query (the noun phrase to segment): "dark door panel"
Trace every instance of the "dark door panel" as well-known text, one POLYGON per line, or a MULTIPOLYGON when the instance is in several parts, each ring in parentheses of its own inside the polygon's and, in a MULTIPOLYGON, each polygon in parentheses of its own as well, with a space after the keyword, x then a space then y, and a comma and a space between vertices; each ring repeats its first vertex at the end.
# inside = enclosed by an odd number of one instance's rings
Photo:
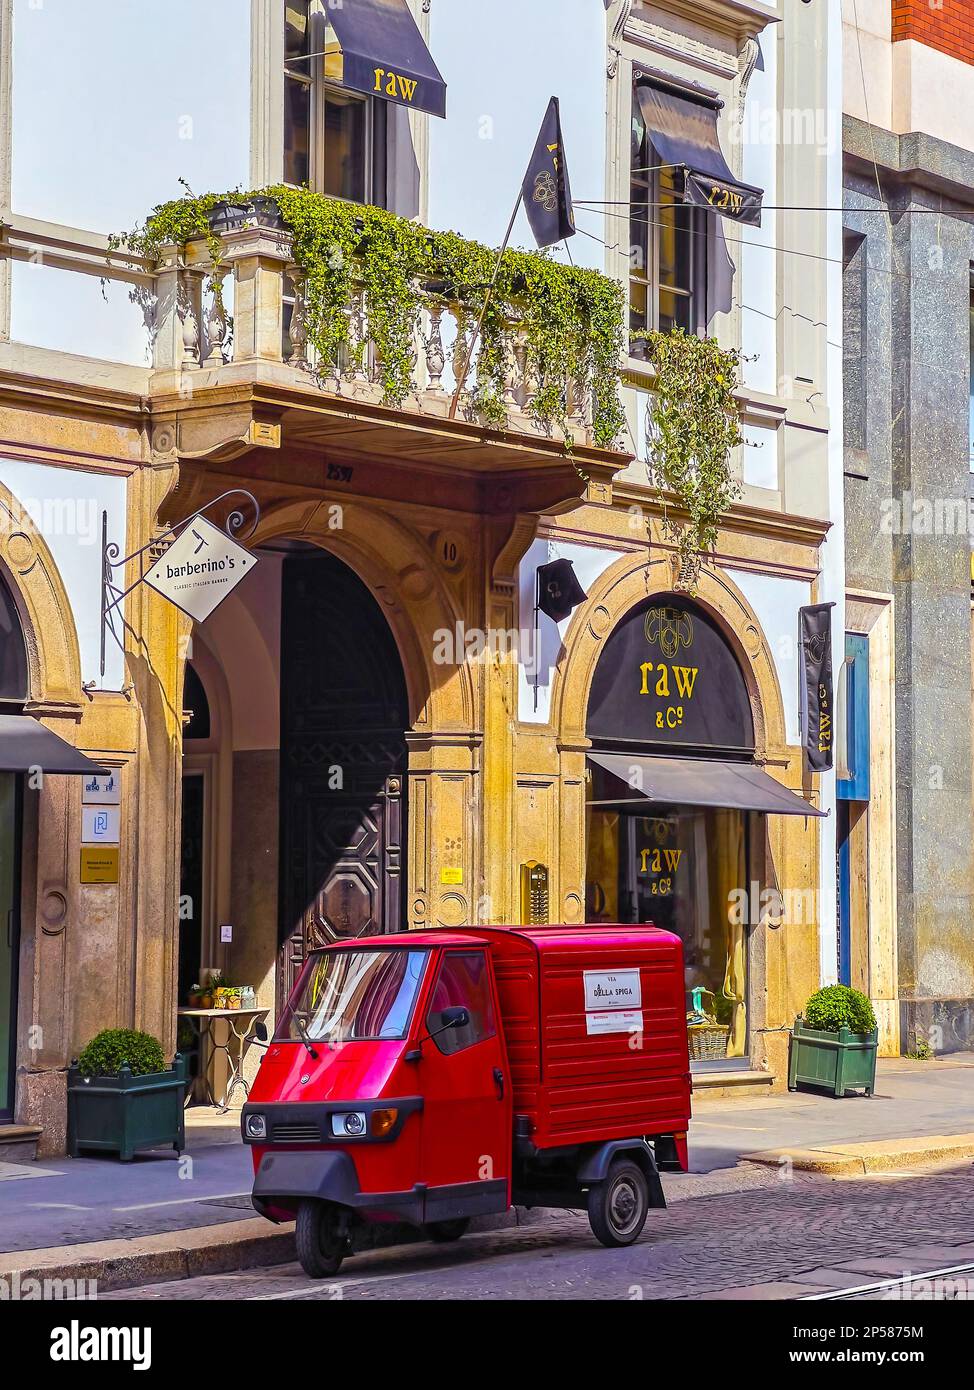
POLYGON ((278 991, 284 1000, 309 949, 336 940, 398 930, 404 925, 405 898, 402 873, 408 704, 398 650, 377 603, 361 581, 335 557, 322 553, 289 557, 284 564, 281 669, 281 953, 278 991))

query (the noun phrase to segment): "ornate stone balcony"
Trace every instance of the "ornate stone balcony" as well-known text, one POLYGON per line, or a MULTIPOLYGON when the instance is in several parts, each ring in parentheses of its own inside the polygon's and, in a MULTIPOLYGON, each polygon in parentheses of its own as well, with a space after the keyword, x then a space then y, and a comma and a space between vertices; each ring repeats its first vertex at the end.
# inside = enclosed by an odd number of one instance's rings
POLYGON ((564 405, 559 423, 542 422, 533 408, 541 384, 531 369, 522 322, 511 318, 505 340, 502 420, 484 415, 478 404, 479 347, 469 352, 475 323, 469 308, 454 301, 445 282, 431 279, 415 286, 421 303, 413 334, 408 388, 401 400, 389 403, 369 323, 364 287, 352 276, 352 294, 346 306, 347 340, 334 361, 321 359, 309 342, 305 275, 294 259, 290 234, 267 226, 247 225, 222 234, 219 267, 204 240, 164 248, 157 274, 152 376, 153 454, 228 461, 256 448, 296 447, 321 450, 340 467, 360 460, 387 463, 392 459, 425 467, 432 459, 473 474, 521 475, 533 485, 520 492, 518 504, 545 505, 578 497, 591 479, 604 487, 629 456, 594 444, 592 382, 584 379, 557 382, 564 405), (452 409, 456 383, 463 378, 456 406, 452 409))

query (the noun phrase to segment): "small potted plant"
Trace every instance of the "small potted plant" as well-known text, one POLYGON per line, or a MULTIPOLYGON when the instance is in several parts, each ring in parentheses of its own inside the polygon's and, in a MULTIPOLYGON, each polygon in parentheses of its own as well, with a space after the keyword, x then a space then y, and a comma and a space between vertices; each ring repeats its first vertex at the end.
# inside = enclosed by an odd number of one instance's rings
POLYGON ((188 1006, 191 1008, 197 1008, 201 1006, 202 993, 202 989, 199 983, 194 983, 190 988, 188 992, 188 1006))
POLYGON ((874 1091, 879 1028, 869 998, 859 991, 844 985, 833 985, 821 989, 811 996, 792 1030, 789 1064, 789 1090, 796 1091, 801 1084, 829 1090, 837 1097, 843 1097, 852 1090, 863 1089, 868 1097, 874 1091))
POLYGON ((237 987, 233 987, 226 990, 226 1007, 231 1010, 239 1010, 241 1007, 241 1002, 242 990, 237 987))
POLYGON ((68 1152, 74 1158, 82 1148, 117 1152, 123 1161, 131 1161, 137 1149, 170 1145, 180 1154, 185 1146, 183 1107, 187 1079, 184 1059, 177 1053, 171 1067, 166 1066, 160 1042, 146 1033, 124 1029, 108 1029, 91 1040, 68 1071, 68 1152))

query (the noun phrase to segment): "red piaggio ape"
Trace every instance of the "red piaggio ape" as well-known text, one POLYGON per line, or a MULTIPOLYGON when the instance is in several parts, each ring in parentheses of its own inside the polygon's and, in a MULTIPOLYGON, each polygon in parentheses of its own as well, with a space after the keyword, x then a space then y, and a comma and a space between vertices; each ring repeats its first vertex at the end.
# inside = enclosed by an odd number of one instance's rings
POLYGON ((550 926, 417 931, 340 943, 309 955, 262 1063, 241 1117, 243 1139, 253 1147, 255 1209, 273 1222, 295 1220, 299 1259, 312 1278, 335 1274, 347 1253, 368 1243, 368 1225, 403 1221, 422 1228, 434 1241, 458 1239, 473 1216, 504 1212, 510 1207, 586 1207, 593 1232, 605 1246, 625 1246, 638 1239, 650 1207, 665 1207, 659 1169, 686 1169, 690 1081, 680 938, 649 926, 550 926))

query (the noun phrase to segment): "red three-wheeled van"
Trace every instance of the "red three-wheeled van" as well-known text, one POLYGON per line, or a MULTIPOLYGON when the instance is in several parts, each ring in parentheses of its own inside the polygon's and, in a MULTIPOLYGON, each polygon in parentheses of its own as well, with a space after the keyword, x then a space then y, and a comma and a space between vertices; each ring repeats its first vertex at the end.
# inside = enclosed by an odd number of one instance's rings
POLYGON ((254 1207, 273 1222, 296 1220, 297 1249, 303 1268, 312 1278, 335 1274, 346 1254, 369 1242, 368 1225, 409 1222, 436 1240, 456 1240, 472 1217, 504 1212, 510 1207, 586 1207, 594 1234, 607 1246, 624 1246, 638 1239, 650 1208, 665 1206, 658 1170, 686 1168, 690 1081, 680 938, 649 926, 548 926, 416 931, 339 943, 309 955, 264 1057, 241 1119, 243 1139, 254 1148, 254 1207))

